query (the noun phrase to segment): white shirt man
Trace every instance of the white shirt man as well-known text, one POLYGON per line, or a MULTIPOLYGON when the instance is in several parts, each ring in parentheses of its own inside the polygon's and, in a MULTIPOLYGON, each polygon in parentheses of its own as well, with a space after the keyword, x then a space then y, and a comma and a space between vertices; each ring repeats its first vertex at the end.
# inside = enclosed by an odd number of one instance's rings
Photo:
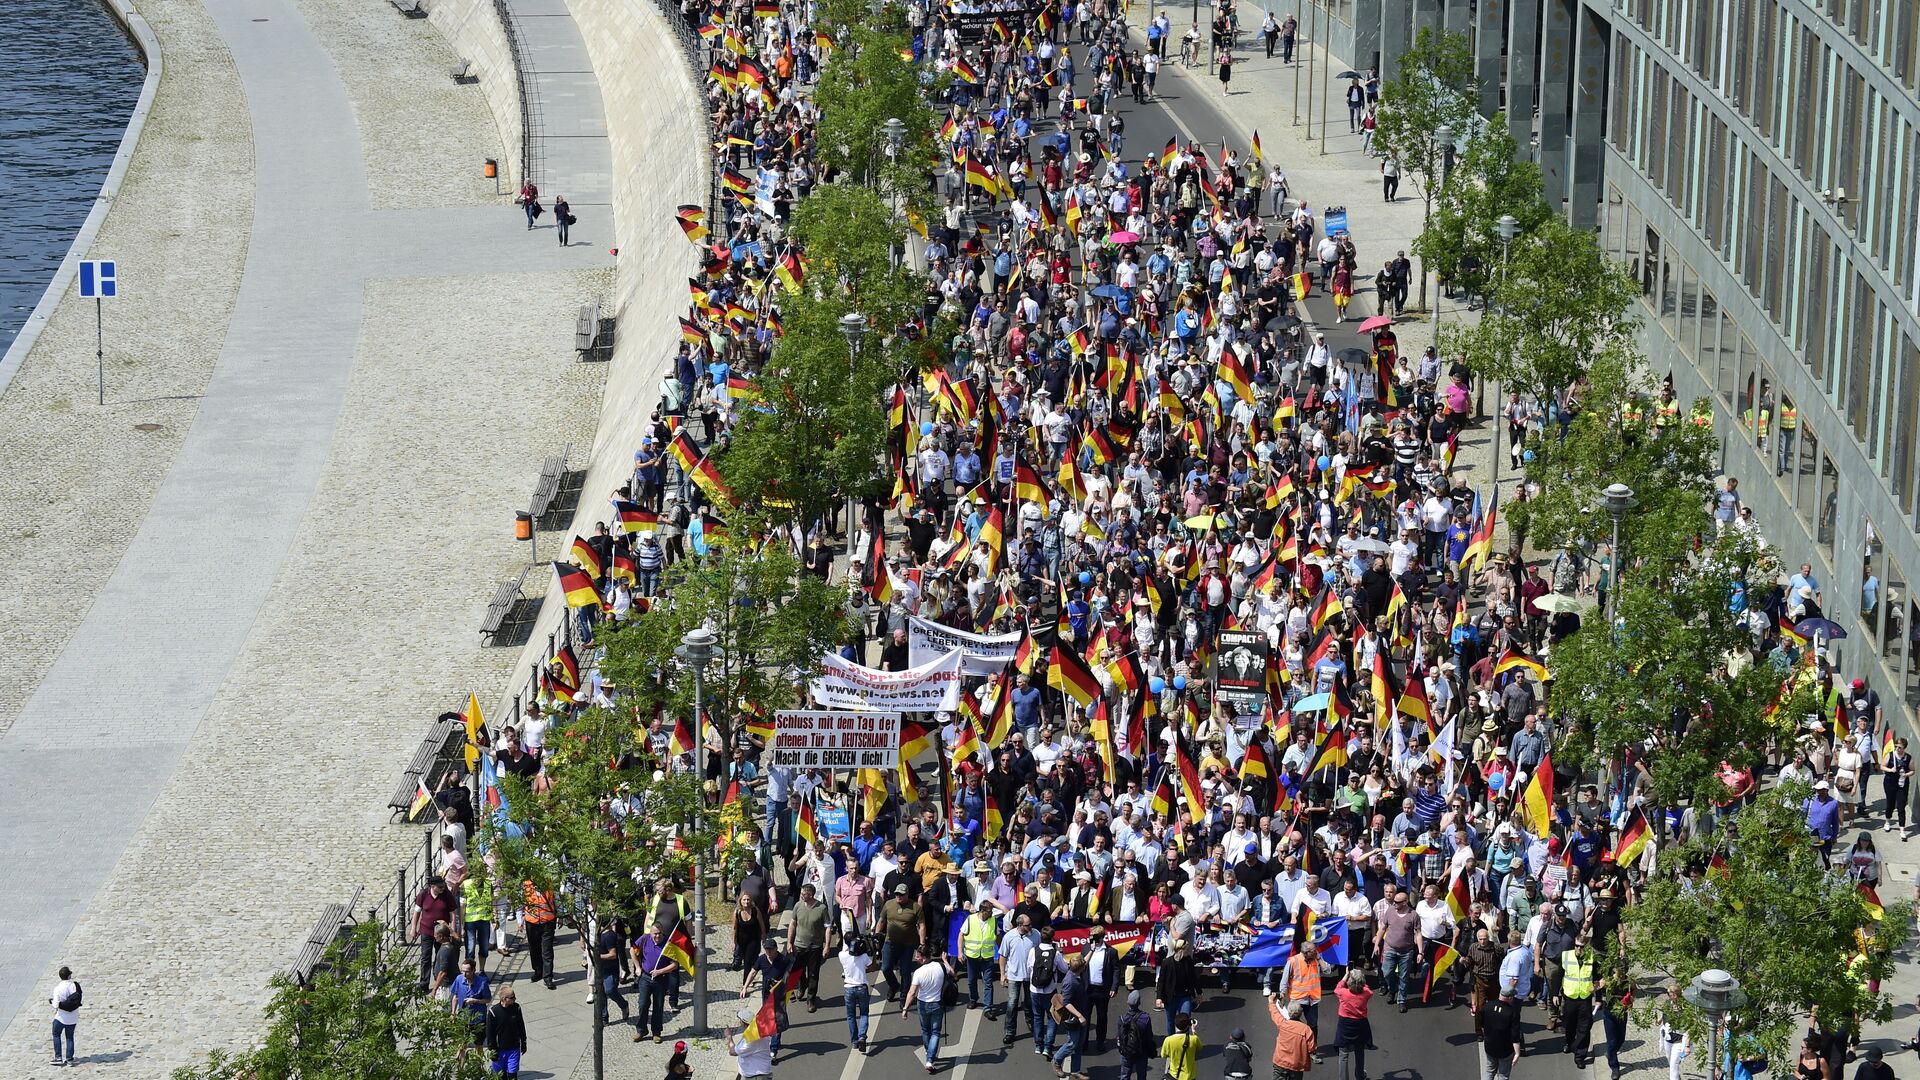
POLYGON ((1332 908, 1332 896, 1319 883, 1318 876, 1309 874, 1307 878, 1307 882, 1295 895, 1289 910, 1290 917, 1297 922, 1303 909, 1311 912, 1317 917, 1326 915, 1332 908))
POLYGON ((1424 898, 1413 908, 1420 922, 1421 936, 1427 940, 1450 940, 1456 927, 1456 922, 1444 898, 1424 898))

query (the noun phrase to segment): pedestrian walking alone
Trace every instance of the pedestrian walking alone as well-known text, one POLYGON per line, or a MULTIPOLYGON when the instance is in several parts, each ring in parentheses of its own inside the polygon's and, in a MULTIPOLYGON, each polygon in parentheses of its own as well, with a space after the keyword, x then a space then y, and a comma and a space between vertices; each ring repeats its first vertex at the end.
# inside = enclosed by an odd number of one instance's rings
POLYGON ((507 987, 501 991, 498 1001, 486 1012, 484 1046, 492 1057, 491 1072, 513 1079, 519 1075, 522 1056, 528 1045, 527 1033, 521 1008, 518 1004, 514 989, 507 987))
POLYGON ((1230 84, 1233 59, 1230 52, 1223 52, 1220 57, 1218 73, 1222 88, 1223 94, 1231 95, 1230 84))
POLYGON ((1380 167, 1383 184, 1383 191, 1384 201, 1391 203, 1396 200, 1400 174, 1400 168, 1396 158, 1389 155, 1382 162, 1380 167))
POLYGON ((1292 15, 1287 15, 1280 29, 1283 64, 1292 65, 1298 24, 1296 18, 1292 15))
POLYGON ((564 247, 569 245, 569 228, 576 220, 570 212, 570 206, 564 196, 556 196, 553 206, 559 245, 564 247))
POLYGON ((81 985, 73 979, 71 969, 64 966, 58 972, 60 980, 49 1001, 53 1008, 51 1031, 53 1048, 52 1064, 56 1066, 73 1065, 75 1061, 75 1034, 79 1012, 83 1004, 83 993, 81 985), (63 1036, 65 1049, 62 1058, 62 1044, 63 1036))
POLYGON ((1359 80, 1351 80, 1345 94, 1345 98, 1349 113, 1349 133, 1357 133, 1360 129, 1363 118, 1366 112, 1366 97, 1364 88, 1359 80))

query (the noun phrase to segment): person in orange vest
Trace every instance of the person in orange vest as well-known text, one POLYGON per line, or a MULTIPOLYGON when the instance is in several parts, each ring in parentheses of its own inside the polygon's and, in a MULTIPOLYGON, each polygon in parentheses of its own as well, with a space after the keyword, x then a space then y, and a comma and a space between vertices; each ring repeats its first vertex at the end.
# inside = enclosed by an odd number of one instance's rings
POLYGON ((1317 1049, 1318 1027, 1318 1010, 1322 994, 1320 966, 1317 947, 1308 940, 1288 961, 1286 968, 1286 985, 1289 1007, 1299 1006, 1298 1018, 1308 1027, 1316 1046, 1311 1052, 1315 1064, 1321 1063, 1324 1059, 1317 1049))
POLYGON ((544 984, 547 989, 554 989, 553 945, 557 913, 553 893, 539 889, 530 879, 523 882, 523 907, 522 916, 533 980, 544 984))

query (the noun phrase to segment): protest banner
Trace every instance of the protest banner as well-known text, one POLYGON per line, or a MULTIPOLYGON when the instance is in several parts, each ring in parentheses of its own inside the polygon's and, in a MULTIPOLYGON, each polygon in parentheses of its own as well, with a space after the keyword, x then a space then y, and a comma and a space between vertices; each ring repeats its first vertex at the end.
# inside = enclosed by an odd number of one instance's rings
POLYGON ((955 649, 963 651, 962 673, 973 676, 989 676, 999 674, 1014 655, 1021 637, 1019 633, 987 636, 965 632, 911 615, 907 621, 909 652, 909 663, 916 666, 934 661, 955 649))
POLYGON ((775 712, 775 733, 769 748, 773 764, 798 769, 892 769, 898 765, 900 744, 900 713, 893 712, 789 710, 775 712))
POLYGON ((831 653, 822 656, 819 675, 810 681, 810 695, 816 704, 832 709, 915 712, 957 709, 963 653, 955 648, 934 661, 898 672, 885 672, 859 665, 831 653))

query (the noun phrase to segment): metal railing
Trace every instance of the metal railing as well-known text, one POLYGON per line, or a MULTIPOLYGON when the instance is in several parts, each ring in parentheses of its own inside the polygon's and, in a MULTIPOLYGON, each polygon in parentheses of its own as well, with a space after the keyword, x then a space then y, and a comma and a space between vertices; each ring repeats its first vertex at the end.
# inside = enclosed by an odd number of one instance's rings
POLYGON ((513 59, 521 123, 521 181, 543 186, 544 178, 542 148, 543 120, 533 66, 512 14, 510 0, 493 0, 495 11, 505 33, 513 59))

